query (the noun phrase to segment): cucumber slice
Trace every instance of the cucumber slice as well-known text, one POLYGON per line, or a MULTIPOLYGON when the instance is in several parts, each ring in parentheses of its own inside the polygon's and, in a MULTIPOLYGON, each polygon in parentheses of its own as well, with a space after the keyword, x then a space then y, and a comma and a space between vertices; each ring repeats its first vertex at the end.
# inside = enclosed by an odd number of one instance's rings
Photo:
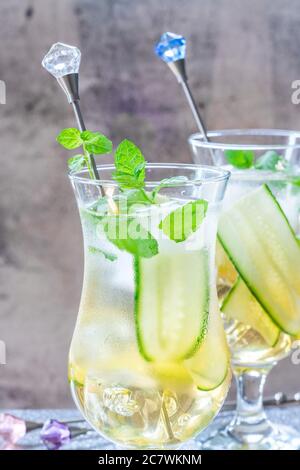
POLYGON ((250 291, 241 278, 238 278, 236 282, 225 298, 221 308, 227 319, 231 319, 236 320, 246 325, 248 325, 261 335, 269 346, 273 347, 278 340, 281 330, 277 327, 263 308, 250 291))
POLYGON ((221 216, 219 221, 218 236, 220 241, 243 280, 261 305, 280 329, 291 335, 295 335, 300 332, 300 248, 295 235, 280 206, 267 186, 263 185, 242 198, 221 216))
POLYGON ((203 342, 195 354, 189 359, 183 362, 191 375, 198 389, 205 391, 213 390, 222 384, 226 378, 230 364, 230 355, 223 324, 218 305, 217 295, 215 296, 210 310, 207 333, 203 342))
POLYGON ((176 250, 161 252, 151 259, 135 258, 135 280, 136 284, 135 307, 135 318, 137 339, 140 352, 147 361, 172 361, 181 360, 193 354, 201 343, 206 332, 209 304, 209 281, 208 254, 206 250, 193 251, 179 250, 176 246, 176 250))

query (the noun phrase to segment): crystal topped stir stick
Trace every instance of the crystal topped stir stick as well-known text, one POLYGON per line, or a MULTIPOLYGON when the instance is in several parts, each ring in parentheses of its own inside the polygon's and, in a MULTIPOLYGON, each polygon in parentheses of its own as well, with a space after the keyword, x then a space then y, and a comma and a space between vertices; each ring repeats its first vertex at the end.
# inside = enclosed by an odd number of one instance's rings
MULTIPOLYGON (((209 142, 209 139, 207 135, 207 131, 196 104, 188 83, 185 65, 186 39, 182 36, 170 32, 166 32, 161 37, 155 48, 156 55, 166 63, 174 74, 183 89, 188 102, 199 130, 202 135, 205 142, 209 142)), ((213 159, 213 152, 210 150, 211 155, 213 159)))
MULTIPOLYGON (((79 130, 82 131, 86 130, 79 103, 80 98, 79 95, 79 71, 81 56, 80 50, 76 47, 62 43, 54 43, 43 59, 42 66, 52 75, 56 78, 59 84, 67 96, 68 102, 72 105, 79 130)), ((99 179, 99 175, 94 158, 90 154, 93 175, 95 179, 99 179)))

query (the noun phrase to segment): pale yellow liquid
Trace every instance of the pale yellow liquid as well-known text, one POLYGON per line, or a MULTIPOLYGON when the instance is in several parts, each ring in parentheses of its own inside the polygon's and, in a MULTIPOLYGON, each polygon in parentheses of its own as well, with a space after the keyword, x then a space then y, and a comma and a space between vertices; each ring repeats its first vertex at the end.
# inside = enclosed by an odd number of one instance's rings
MULTIPOLYGON (((71 345, 69 359, 69 378, 74 399, 87 421, 98 431, 108 438, 122 446, 137 448, 178 448, 181 444, 199 433, 217 414, 226 396, 230 382, 230 371, 218 387, 210 391, 202 391, 198 389, 183 361, 170 362, 147 362, 140 353, 137 342, 134 318, 134 273, 132 256, 125 252, 118 252, 118 259, 112 262, 105 260, 103 256, 87 252, 88 244, 111 251, 111 245, 103 240, 99 241, 95 235, 93 227, 83 220, 85 244, 85 267, 84 282, 79 314, 71 345)), ((211 234, 203 232, 201 237, 209 242, 211 234)), ((192 263, 193 252, 188 254, 192 263)), ((175 244, 174 257, 177 248, 175 244)))

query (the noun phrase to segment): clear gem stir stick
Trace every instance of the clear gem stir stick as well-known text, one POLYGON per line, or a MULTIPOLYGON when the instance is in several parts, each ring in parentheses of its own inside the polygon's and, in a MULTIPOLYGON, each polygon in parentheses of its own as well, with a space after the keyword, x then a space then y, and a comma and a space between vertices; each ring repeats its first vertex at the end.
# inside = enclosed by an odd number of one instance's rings
MULTIPOLYGON (((196 104, 188 83, 185 65, 186 43, 186 39, 182 36, 170 32, 166 32, 161 37, 155 48, 156 55, 166 63, 174 74, 183 89, 188 102, 199 130, 202 135, 205 142, 209 142, 209 139, 207 135, 207 131, 196 104)), ((211 157, 213 157, 213 153, 210 148, 211 157)))
MULTIPOLYGON (((43 59, 42 65, 50 74, 56 78, 59 84, 67 96, 68 102, 72 105, 78 127, 80 131, 86 130, 79 103, 80 99, 79 94, 79 71, 81 56, 80 50, 76 47, 62 43, 54 43, 43 59)), ((99 179, 99 175, 95 161, 92 155, 90 155, 93 175, 94 175, 95 179, 99 179)), ((101 194, 103 191, 101 186, 101 188, 101 194)))

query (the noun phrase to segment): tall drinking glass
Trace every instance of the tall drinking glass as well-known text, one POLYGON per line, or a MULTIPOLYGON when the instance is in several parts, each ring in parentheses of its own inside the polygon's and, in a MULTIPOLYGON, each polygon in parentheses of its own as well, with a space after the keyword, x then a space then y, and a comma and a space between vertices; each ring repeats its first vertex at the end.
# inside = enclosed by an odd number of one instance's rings
POLYGON ((218 213, 229 175, 228 171, 204 166, 172 164, 147 164, 146 169, 146 199, 137 193, 132 193, 130 207, 123 207, 122 191, 112 178, 113 166, 103 165, 98 167, 101 181, 89 180, 85 170, 70 176, 79 209, 84 239, 84 278, 79 313, 70 349, 69 362, 69 378, 74 399, 83 416, 101 434, 118 445, 130 448, 178 448, 206 427, 218 412, 226 396, 230 381, 229 353, 217 299, 214 262, 218 213), (158 191, 158 182, 171 176, 173 184, 158 191), (188 237, 184 227, 183 233, 179 224, 184 220, 187 225, 188 237), (105 194, 105 198, 100 197, 100 185, 105 194), (200 209, 200 224, 195 218, 200 209), (156 203, 150 205, 148 198, 156 203))
POLYGON ((195 163, 206 162, 229 169, 232 173, 225 197, 219 226, 216 258, 218 271, 218 292, 223 318, 232 356, 232 364, 237 386, 237 408, 235 416, 229 425, 206 443, 207 447, 236 449, 244 448, 281 449, 299 448, 300 437, 296 431, 285 426, 278 426, 268 420, 263 409, 263 388, 268 373, 280 360, 289 354, 294 335, 300 333, 300 247, 296 238, 299 234, 300 186, 299 172, 300 154, 300 133, 289 131, 252 129, 254 130, 230 130, 209 132, 210 143, 205 142, 199 134, 192 135, 189 140, 195 163))

